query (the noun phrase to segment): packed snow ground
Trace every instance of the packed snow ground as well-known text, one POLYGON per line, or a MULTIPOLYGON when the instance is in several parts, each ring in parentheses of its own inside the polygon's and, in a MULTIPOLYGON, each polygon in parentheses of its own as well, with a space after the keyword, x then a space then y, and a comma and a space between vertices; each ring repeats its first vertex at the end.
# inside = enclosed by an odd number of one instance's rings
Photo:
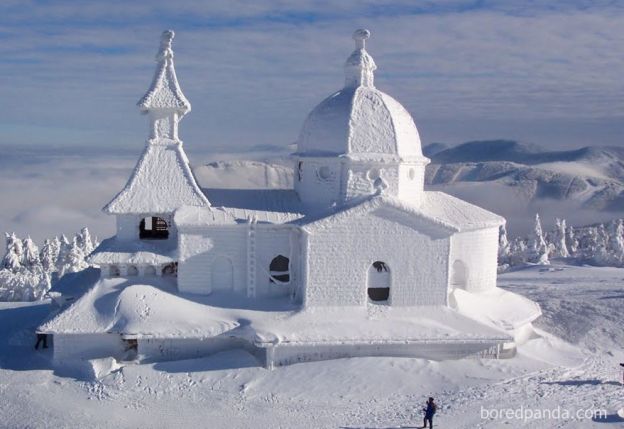
POLYGON ((537 324, 540 330, 551 332, 573 344, 568 344, 551 336, 534 339, 521 348, 518 356, 510 360, 470 360, 437 362, 406 358, 359 358, 301 364, 269 370, 259 367, 253 357, 241 351, 232 351, 201 359, 141 365, 128 365, 97 380, 51 369, 51 350, 35 352, 32 330, 49 313, 49 304, 0 303, 0 427, 78 427, 85 428, 106 427, 317 428, 383 428, 416 427, 422 425, 420 410, 427 396, 435 396, 440 408, 435 420, 438 427, 466 428, 531 427, 565 428, 588 427, 620 427, 624 422, 616 413, 624 404, 624 388, 618 363, 624 361, 624 288, 624 269, 556 265, 552 267, 534 267, 501 275, 498 282, 502 286, 539 302, 545 313, 537 324), (571 413, 572 418, 538 420, 511 418, 481 419, 482 408, 492 416, 499 410, 528 414, 541 411, 571 413), (576 419, 577 410, 588 410, 587 415, 603 408, 607 418, 576 419))

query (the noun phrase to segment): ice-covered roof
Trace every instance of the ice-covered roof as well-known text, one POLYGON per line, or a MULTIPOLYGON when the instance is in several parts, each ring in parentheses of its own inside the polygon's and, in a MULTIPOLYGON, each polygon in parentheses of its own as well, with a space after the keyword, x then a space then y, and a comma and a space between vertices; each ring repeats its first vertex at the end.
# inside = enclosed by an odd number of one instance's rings
POLYGON ((87 333, 116 333, 128 335, 164 337, 212 337, 228 331, 240 325, 234 320, 226 320, 212 316, 205 306, 179 296, 175 292, 175 284, 169 284, 166 278, 151 278, 150 285, 132 281, 122 278, 100 280, 89 292, 88 292, 63 312, 40 327, 38 332, 74 334, 87 333))
POLYGON ((233 225, 252 221, 258 223, 281 224, 287 223, 302 217, 303 215, 299 213, 277 212, 258 210, 240 208, 220 207, 191 207, 185 206, 176 211, 174 217, 174 221, 177 227, 181 230, 212 225, 233 225))
POLYGON ((308 231, 317 228, 323 228, 342 219, 364 213, 375 211, 387 217, 392 217, 392 212, 409 215, 401 217, 403 223, 414 223, 414 228, 434 234, 444 233, 445 234, 499 226, 505 223, 504 218, 471 204, 441 192, 434 192, 426 191, 421 204, 415 205, 395 197, 380 195, 369 196, 354 200, 344 205, 333 208, 327 211, 309 215, 292 222, 299 225, 308 231))
POLYGON ((183 206, 174 213, 174 222, 179 229, 201 226, 218 225, 233 225, 238 224, 236 220, 228 211, 221 207, 201 207, 183 206))
POLYGON ((161 40, 161 45, 156 58, 158 65, 151 85, 147 92, 137 104, 144 112, 155 109, 176 110, 182 116, 191 110, 191 105, 182 92, 177 79, 173 59, 172 41, 175 34, 171 29, 163 32, 161 40))
POLYGON ((97 265, 108 264, 143 264, 156 265, 165 264, 176 261, 176 243, 171 243, 163 240, 155 242, 140 240, 129 241, 116 239, 116 236, 102 241, 100 245, 92 252, 88 259, 89 263, 97 265))
POLYGON ((231 189, 205 188, 203 191, 213 206, 219 206, 240 209, 260 211, 276 212, 297 213, 303 212, 304 208, 295 190, 291 189, 231 189))
POLYGON ((422 154, 420 138, 412 117, 398 101, 374 87, 374 78, 375 62, 365 49, 365 41, 371 34, 366 30, 357 30, 354 34, 356 48, 345 64, 345 87, 322 101, 309 115, 304 124, 297 143, 297 154, 301 156, 338 156, 343 155, 357 157, 375 156, 379 154, 389 155, 404 159, 427 161, 422 154))
POLYGON ((196 206, 210 206, 209 202, 197 184, 184 151, 181 143, 167 141, 161 142, 150 141, 147 145, 130 178, 124 189, 103 209, 107 213, 114 214, 171 213, 183 205, 196 206))
POLYGON ((442 220, 447 223, 452 225, 460 231, 464 231, 502 226, 506 222, 504 218, 492 212, 443 192, 433 191, 425 191, 423 206, 429 216, 442 220))

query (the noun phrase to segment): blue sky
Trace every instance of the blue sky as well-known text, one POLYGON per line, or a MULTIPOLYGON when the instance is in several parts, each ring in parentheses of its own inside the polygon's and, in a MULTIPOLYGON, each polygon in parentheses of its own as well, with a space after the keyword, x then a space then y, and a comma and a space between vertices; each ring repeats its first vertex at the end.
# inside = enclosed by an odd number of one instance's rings
POLYGON ((284 145, 294 142, 308 110, 343 84, 343 63, 353 48, 352 31, 363 26, 373 33, 367 47, 377 62, 376 86, 400 100, 413 115, 425 143, 437 141, 456 143, 473 139, 512 138, 553 148, 602 144, 621 145, 624 131, 624 1, 472 1, 457 0, 425 1, 225 1, 52 1, 2 0, 0 8, 0 145, 54 145, 140 148, 145 140, 147 124, 135 105, 151 81, 161 31, 168 28, 176 30, 174 45, 179 81, 194 110, 181 123, 181 135, 190 151, 271 144, 284 145))

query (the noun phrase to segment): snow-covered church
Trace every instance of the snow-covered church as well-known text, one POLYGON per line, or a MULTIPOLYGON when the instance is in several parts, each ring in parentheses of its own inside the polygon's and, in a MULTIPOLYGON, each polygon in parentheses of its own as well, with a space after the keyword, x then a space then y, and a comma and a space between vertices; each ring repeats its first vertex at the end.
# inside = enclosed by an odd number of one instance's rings
POLYGON ((180 121, 192 108, 177 82, 172 47, 173 31, 163 32, 153 83, 138 105, 151 124, 146 146, 127 184, 103 210, 116 218, 117 235, 106 240, 91 254, 89 262, 101 270, 101 279, 80 298, 38 329, 53 336, 55 360, 109 358, 149 361, 197 357, 231 348, 245 348, 268 367, 304 361, 359 356, 414 356, 435 360, 473 356, 506 357, 514 355, 515 345, 532 334, 531 322, 541 314, 535 302, 496 287, 498 231, 504 218, 444 193, 424 191, 424 171, 429 160, 423 156, 418 131, 408 111, 397 101, 374 86, 375 62, 366 49, 367 29, 354 32, 355 48, 345 63, 345 85, 314 108, 303 125, 292 160, 295 189, 224 190, 213 196, 198 185, 177 133, 180 121))

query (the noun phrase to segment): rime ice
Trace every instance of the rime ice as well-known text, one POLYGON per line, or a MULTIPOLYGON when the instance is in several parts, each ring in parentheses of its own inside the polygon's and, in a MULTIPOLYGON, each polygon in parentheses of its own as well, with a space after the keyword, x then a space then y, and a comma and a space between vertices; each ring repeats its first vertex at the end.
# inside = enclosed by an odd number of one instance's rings
POLYGON ((424 191, 424 169, 429 160, 423 156, 418 131, 410 114, 395 99, 374 87, 375 62, 365 48, 371 32, 359 29, 354 33, 355 49, 345 63, 345 86, 314 108, 303 125, 294 159, 294 189, 258 192, 237 208, 210 205, 211 192, 204 193, 195 181, 178 135, 178 123, 192 107, 180 89, 174 67, 171 31, 164 31, 152 86, 138 104, 150 123, 147 145, 126 187, 103 210, 117 218, 117 235, 104 241, 90 257, 90 263, 100 267, 102 278, 91 291, 39 330, 54 335, 56 360, 114 357, 118 359, 161 360, 195 357, 230 348, 246 348, 268 367, 304 361, 353 356, 418 356, 436 360, 472 356, 512 356, 516 345, 531 334, 531 322, 541 314, 538 305, 529 300, 496 287, 498 229, 506 221, 497 215, 446 194, 424 191))

